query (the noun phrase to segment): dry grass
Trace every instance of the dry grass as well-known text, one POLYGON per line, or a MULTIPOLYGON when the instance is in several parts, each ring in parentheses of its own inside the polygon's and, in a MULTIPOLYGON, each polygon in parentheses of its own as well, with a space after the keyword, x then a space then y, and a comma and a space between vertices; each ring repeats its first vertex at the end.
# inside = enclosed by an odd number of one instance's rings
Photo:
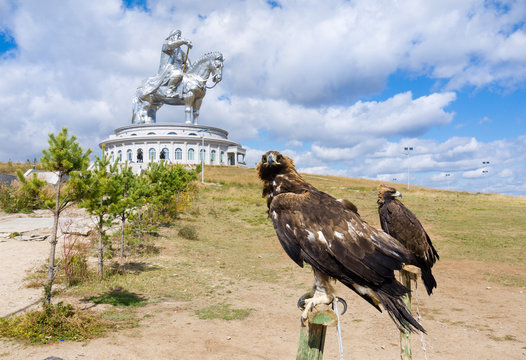
MULTIPOLYGON (((33 167, 33 163, 27 162, 0 162, 0 173, 6 174, 15 175, 17 170, 22 170, 20 171, 24 172, 28 170, 33 167)), ((39 163, 35 164, 36 169, 41 169, 41 167, 39 163)))
MULTIPOLYGON (((204 308, 206 304, 235 304, 235 289, 279 282, 290 288, 305 289, 305 285, 297 280, 298 271, 309 273, 309 268, 299 269, 284 253, 277 239, 271 223, 266 214, 266 202, 261 196, 261 185, 253 169, 247 169, 206 166, 205 172, 206 185, 199 185, 199 191, 190 208, 173 221, 171 227, 161 229, 155 241, 161 253, 155 256, 146 255, 128 259, 129 262, 145 264, 133 272, 127 271, 118 272, 102 281, 94 281, 69 289, 69 294, 84 298, 98 297, 114 287, 135 294, 149 303, 168 301, 192 301, 188 306, 195 310, 204 308), (180 228, 193 227, 199 236, 196 240, 189 240, 180 235, 180 228)), ((431 236, 442 258, 501 261, 516 265, 525 263, 526 229, 524 225, 526 198, 489 194, 443 191, 414 187, 408 191, 398 183, 397 188, 404 193, 404 203, 419 217, 431 236)), ((376 188, 379 182, 329 176, 305 175, 306 179, 322 190, 338 198, 343 197, 355 202, 363 219, 378 227, 376 200, 376 188)), ((509 285, 522 286, 523 280, 513 278, 509 285)))
MULTIPOLYGON (((526 216, 526 197, 516 197, 497 194, 485 194, 438 190, 414 186, 408 190, 404 184, 385 183, 398 189, 404 195, 402 200, 419 218, 428 232, 443 258, 464 259, 483 261, 498 261, 516 264, 526 263, 526 228, 523 223, 526 216)), ((373 225, 379 227, 376 200, 376 191, 379 181, 329 176, 304 174, 305 179, 318 188, 338 198, 347 198, 356 204, 363 219, 373 225)), ((258 200, 264 207, 264 200, 258 197, 262 190, 254 169, 228 169, 217 167, 206 167, 205 172, 207 181, 223 184, 220 189, 228 189, 228 200, 235 201, 237 207, 243 208, 242 200, 249 206, 258 200), (249 195, 248 190, 253 191, 249 195)), ((222 197, 220 192, 214 192, 211 185, 207 191, 218 199, 222 197)), ((254 219, 261 214, 254 211, 250 216, 254 219)))

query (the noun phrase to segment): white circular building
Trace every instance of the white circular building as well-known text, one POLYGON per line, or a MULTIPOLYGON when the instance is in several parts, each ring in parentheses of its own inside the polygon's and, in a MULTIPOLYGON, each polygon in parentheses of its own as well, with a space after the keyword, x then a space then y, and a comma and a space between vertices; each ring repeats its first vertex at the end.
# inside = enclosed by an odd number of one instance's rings
POLYGON ((118 159, 119 163, 129 162, 135 172, 139 172, 147 167, 149 162, 160 162, 163 158, 165 163, 172 164, 196 165, 202 162, 207 165, 245 166, 245 158, 246 150, 238 143, 228 140, 228 132, 222 129, 203 125, 168 123, 144 123, 142 124, 134 124, 117 128, 111 136, 99 144, 111 158, 118 159))

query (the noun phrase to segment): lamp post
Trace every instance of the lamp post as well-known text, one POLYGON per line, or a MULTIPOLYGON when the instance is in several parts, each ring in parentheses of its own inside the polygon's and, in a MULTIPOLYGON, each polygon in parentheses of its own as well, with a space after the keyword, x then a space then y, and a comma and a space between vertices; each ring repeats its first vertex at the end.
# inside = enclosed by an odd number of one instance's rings
POLYGON ((202 177, 202 184, 204 184, 204 167, 205 153, 206 155, 204 148, 204 133, 209 131, 209 129, 200 129, 202 130, 197 131, 201 133, 202 142, 200 152, 200 154, 202 169, 201 173, 202 177))
POLYGON ((486 178, 486 192, 489 192, 489 177, 488 179, 489 169, 488 169, 490 162, 488 161, 482 161, 483 167, 484 167, 482 171, 482 176, 486 178))
POLYGON ((404 147, 405 154, 407 155, 408 169, 407 185, 407 189, 410 189, 410 166, 409 157, 410 151, 413 151, 413 147, 404 147))
POLYGON ((446 173, 445 176, 447 180, 447 189, 449 192, 450 188, 450 175, 451 175, 450 173, 446 173))

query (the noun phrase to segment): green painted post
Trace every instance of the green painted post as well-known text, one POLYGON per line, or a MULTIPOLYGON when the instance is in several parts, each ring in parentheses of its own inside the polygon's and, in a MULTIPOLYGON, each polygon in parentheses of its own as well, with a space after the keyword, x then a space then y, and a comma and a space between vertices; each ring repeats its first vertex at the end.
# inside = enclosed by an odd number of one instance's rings
POLYGON ((327 326, 335 326, 337 322, 336 314, 330 309, 317 311, 316 308, 308 320, 308 326, 301 326, 300 331, 300 336, 298 350, 296 360, 322 360, 327 326))

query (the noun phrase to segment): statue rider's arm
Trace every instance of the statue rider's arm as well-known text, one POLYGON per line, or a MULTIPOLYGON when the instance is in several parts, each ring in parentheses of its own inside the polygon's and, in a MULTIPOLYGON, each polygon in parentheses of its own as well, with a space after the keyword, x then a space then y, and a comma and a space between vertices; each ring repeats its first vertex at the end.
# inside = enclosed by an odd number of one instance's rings
POLYGON ((190 41, 183 39, 179 39, 173 38, 175 39, 171 39, 167 40, 163 47, 163 52, 167 53, 168 54, 177 48, 183 45, 187 45, 190 48, 192 48, 192 44, 190 41))

